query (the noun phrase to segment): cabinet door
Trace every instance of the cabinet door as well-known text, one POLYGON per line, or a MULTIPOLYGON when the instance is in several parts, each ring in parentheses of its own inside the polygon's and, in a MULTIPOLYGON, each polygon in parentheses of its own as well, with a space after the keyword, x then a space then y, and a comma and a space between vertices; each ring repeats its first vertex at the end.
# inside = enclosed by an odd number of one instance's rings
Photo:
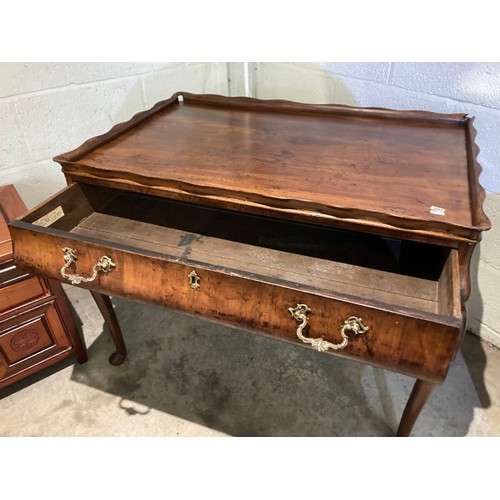
POLYGON ((54 302, 51 301, 22 314, 0 322, 0 387, 3 387, 40 369, 50 365, 63 358, 73 354, 73 347, 65 331, 54 302))

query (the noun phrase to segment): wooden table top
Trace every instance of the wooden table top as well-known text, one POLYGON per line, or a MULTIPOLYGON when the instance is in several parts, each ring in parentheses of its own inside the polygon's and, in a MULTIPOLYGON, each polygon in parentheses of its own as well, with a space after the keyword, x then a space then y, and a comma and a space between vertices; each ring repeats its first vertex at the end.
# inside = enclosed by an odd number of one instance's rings
POLYGON ((330 105, 302 105, 280 101, 261 101, 250 99, 184 94, 180 103, 176 95, 98 138, 92 139, 76 150, 56 158, 70 177, 74 172, 98 179, 123 179, 131 183, 159 188, 163 193, 171 189, 249 204, 346 219, 363 219, 366 223, 450 233, 470 238, 471 228, 476 231, 487 228, 488 222, 481 208, 484 193, 477 180, 480 170, 475 159, 476 153, 471 119, 462 115, 442 115, 433 113, 367 109, 330 105))

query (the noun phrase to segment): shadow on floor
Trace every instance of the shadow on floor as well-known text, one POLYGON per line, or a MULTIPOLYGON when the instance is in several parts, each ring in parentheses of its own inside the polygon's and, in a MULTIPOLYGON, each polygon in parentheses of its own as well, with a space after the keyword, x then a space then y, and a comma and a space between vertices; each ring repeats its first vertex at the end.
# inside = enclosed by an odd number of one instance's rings
POLYGON ((467 365, 469 371, 482 408, 487 408, 491 406, 492 402, 489 394, 485 386, 484 377, 485 368, 487 360, 483 342, 480 338, 473 334, 467 334, 464 339, 461 349, 462 354, 467 365))
POLYGON ((72 356, 59 361, 55 364, 45 368, 41 371, 30 375, 12 384, 0 389, 0 401, 5 398, 13 394, 21 391, 46 378, 63 371, 75 363, 75 360, 72 356))
MULTIPOLYGON (((483 409, 491 406, 491 399, 486 388, 484 377, 485 369, 487 361, 483 343, 478 337, 472 334, 467 334, 460 348, 466 362, 483 409)), ((467 304, 468 314, 476 324, 480 324, 482 320, 484 307, 478 283, 478 277, 480 257, 482 250, 481 245, 477 245, 471 260, 470 272, 471 278, 471 293, 467 304)))
MULTIPOLYGON (((393 436, 413 383, 413 379, 307 349, 162 309, 114 299, 116 313, 120 321, 128 348, 128 357, 123 365, 116 367, 109 365, 107 359, 113 348, 107 329, 98 336, 89 349, 89 363, 74 366, 72 380, 121 397, 120 408, 135 419, 152 408, 236 436, 393 436)), ((461 436, 467 434, 478 402, 464 364, 452 367, 451 380, 438 388, 428 402, 415 426, 414 435, 461 436)))

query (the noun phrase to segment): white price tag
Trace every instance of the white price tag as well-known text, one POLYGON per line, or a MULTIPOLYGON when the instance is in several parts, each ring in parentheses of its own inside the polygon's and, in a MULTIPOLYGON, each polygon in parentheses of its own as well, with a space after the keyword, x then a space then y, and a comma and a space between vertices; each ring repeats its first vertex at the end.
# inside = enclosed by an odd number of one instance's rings
POLYGON ((430 213, 434 215, 445 216, 445 209, 440 207, 435 206, 431 206, 430 209, 430 213))
POLYGON ((60 206, 33 222, 34 225, 42 226, 47 227, 54 223, 65 215, 63 210, 61 206, 60 206))

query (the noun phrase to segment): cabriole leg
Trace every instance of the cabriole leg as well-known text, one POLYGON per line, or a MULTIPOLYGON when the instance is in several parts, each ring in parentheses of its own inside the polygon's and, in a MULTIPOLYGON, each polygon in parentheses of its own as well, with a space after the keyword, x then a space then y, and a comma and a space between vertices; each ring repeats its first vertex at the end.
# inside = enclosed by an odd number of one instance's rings
POLYGON ((124 362, 126 355, 126 347, 120 327, 110 299, 108 296, 95 292, 91 292, 92 296, 96 303, 107 325, 116 348, 116 352, 112 353, 109 359, 110 364, 115 365, 119 365, 124 362))
POLYGON ((396 435, 399 437, 408 437, 410 434, 417 418, 433 390, 437 384, 425 380, 417 379, 404 410, 396 435))

